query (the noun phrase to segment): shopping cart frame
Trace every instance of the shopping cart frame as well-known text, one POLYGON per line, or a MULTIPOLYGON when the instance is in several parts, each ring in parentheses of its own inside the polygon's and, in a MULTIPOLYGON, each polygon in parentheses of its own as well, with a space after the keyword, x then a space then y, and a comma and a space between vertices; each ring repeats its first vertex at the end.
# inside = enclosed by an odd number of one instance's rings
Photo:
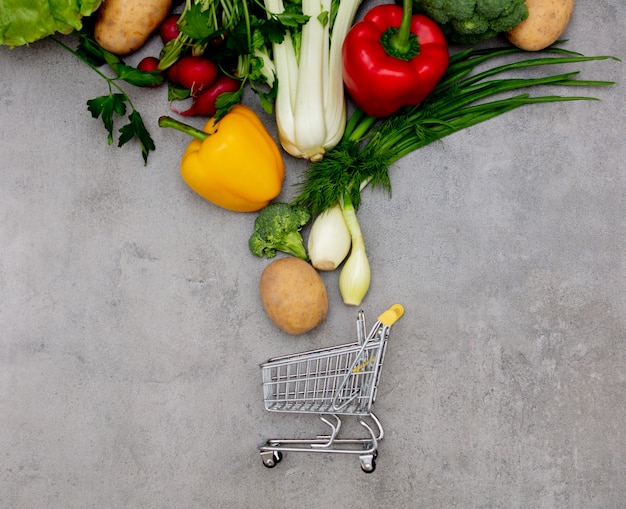
POLYGON ((263 464, 270 469, 280 462, 285 452, 301 452, 347 454, 358 455, 362 471, 369 473, 375 471, 379 442, 384 438, 384 431, 380 421, 371 410, 375 400, 391 327, 403 315, 404 309, 400 304, 395 304, 380 315, 370 331, 366 333, 365 316, 363 311, 359 311, 357 318, 357 342, 272 358, 261 365, 263 380, 264 401, 266 410, 276 412, 309 413, 318 415, 321 421, 330 427, 330 434, 318 435, 314 438, 303 438, 269 439, 259 448, 263 464), (344 438, 339 436, 344 416, 354 416, 365 431, 365 436, 357 438, 344 438))

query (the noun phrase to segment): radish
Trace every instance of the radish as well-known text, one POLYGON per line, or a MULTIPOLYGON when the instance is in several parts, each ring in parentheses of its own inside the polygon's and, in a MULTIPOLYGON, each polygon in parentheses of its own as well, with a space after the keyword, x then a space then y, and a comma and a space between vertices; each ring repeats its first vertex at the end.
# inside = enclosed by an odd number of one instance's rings
POLYGON ((163 44, 166 44, 170 41, 175 39, 179 36, 180 31, 178 27, 178 21, 180 17, 180 14, 173 14, 164 21, 160 27, 159 31, 163 44))
MULTIPOLYGON (((137 69, 146 72, 159 71, 159 59, 151 56, 147 56, 142 59, 137 65, 137 69)), ((160 86, 160 84, 148 85, 149 88, 155 88, 160 86)), ((163 76, 162 72, 159 73, 163 76)))
POLYGON ((212 85, 217 78, 218 68, 214 62, 207 58, 200 56, 188 55, 183 57, 176 63, 169 76, 171 80, 191 90, 192 95, 212 85))
POLYGON ((180 84, 179 80, 178 69, 178 62, 176 62, 167 69, 166 70, 167 79, 171 82, 176 84, 180 84))
POLYGON ((216 105, 217 98, 223 93, 230 92, 237 92, 240 87, 240 81, 223 74, 221 74, 210 87, 202 90, 193 97, 193 101, 191 105, 187 110, 181 111, 173 109, 176 113, 185 116, 214 116, 217 110, 216 105))
POLYGON ((158 58, 150 56, 144 58, 138 63, 137 68, 142 71, 148 71, 146 72, 154 71, 158 70, 159 60, 158 58))

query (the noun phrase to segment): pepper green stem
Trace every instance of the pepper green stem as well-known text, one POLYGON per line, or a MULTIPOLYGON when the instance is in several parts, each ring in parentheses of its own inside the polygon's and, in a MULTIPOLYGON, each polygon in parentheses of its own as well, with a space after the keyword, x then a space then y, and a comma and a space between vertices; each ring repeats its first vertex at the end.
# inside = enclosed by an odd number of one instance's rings
POLYGON ((210 134, 203 131, 194 127, 179 121, 171 117, 167 116, 161 116, 158 121, 158 125, 161 127, 166 127, 173 128, 189 135, 200 141, 204 141, 210 134))
POLYGON ((403 0, 403 13, 401 23, 399 28, 390 27, 385 31, 381 37, 380 42, 387 53, 392 57, 408 61, 419 55, 420 47, 418 37, 411 32, 411 26, 413 11, 412 0, 403 0))

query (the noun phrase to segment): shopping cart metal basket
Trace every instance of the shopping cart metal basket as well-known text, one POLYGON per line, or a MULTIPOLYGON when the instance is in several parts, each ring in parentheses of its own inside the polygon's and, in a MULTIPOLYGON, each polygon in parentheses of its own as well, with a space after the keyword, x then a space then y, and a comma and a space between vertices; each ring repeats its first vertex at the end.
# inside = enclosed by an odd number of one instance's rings
POLYGON ((260 448, 263 465, 271 468, 281 461, 284 452, 342 453, 358 455, 362 470, 369 473, 375 470, 378 445, 384 434, 381 423, 372 411, 391 327, 402 315, 405 309, 399 304, 395 304, 380 315, 371 329, 367 334, 364 311, 359 311, 357 318, 357 341, 352 343, 273 358, 261 365, 265 407, 267 411, 317 414, 324 423, 330 427, 330 434, 310 439, 269 439, 260 448), (362 438, 343 438, 339 436, 342 422, 340 416, 355 416, 366 431, 362 438))

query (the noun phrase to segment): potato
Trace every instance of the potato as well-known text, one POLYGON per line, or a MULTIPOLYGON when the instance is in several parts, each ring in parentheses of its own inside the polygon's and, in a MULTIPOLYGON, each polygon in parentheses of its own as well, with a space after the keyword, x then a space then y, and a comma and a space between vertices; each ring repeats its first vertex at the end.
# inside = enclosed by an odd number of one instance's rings
POLYGON ((506 33, 507 39, 518 48, 529 51, 536 51, 544 49, 558 40, 564 32, 568 24, 574 8, 575 0, 525 0, 529 13, 528 18, 506 33))
POLYGON ((328 300, 325 286, 317 271, 308 263, 296 257, 284 257, 271 262, 264 270, 260 279, 260 294, 265 311, 274 324, 287 333, 297 335, 310 331, 322 322, 326 316, 328 308, 328 300))
POLYGON ((172 6, 172 0, 104 0, 98 12, 94 30, 95 39, 103 48, 117 55, 126 55, 135 51, 143 46, 149 37, 161 24, 169 14, 172 6))

